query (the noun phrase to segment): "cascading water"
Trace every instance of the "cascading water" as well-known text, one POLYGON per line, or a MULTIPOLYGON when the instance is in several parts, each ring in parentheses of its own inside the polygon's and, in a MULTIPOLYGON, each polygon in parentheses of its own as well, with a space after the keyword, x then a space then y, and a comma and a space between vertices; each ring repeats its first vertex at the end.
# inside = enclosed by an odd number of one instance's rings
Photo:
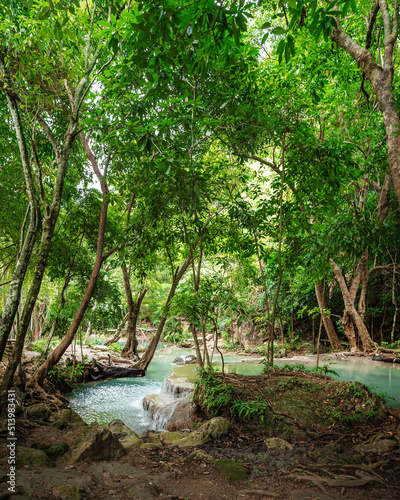
MULTIPOLYGON (((78 412, 87 423, 97 422, 102 425, 106 425, 113 419, 120 419, 139 434, 150 427, 154 429, 165 429, 168 421, 171 417, 178 403, 184 401, 191 389, 183 386, 177 378, 171 377, 171 364, 175 357, 180 354, 187 356, 188 351, 175 349, 170 352, 157 352, 145 377, 113 380, 105 382, 85 384, 77 387, 69 396, 71 408, 78 412), (164 410, 156 412, 154 402, 149 400, 149 394, 164 398, 164 410), (148 401, 146 408, 142 408, 144 399, 148 401)), ((329 361, 325 356, 320 365, 333 361, 332 369, 339 373, 339 380, 360 381, 374 388, 375 392, 386 391, 394 400, 388 400, 394 406, 400 406, 400 365, 392 365, 384 363, 365 361, 359 358, 348 358, 342 361, 333 355, 329 361)), ((262 365, 255 363, 244 362, 237 363, 238 356, 226 355, 224 360, 229 364, 225 366, 226 371, 250 375, 256 375, 262 373, 262 365)), ((302 357, 295 360, 277 360, 276 365, 281 366, 288 364, 303 364, 311 368, 315 365, 315 358, 302 357)), ((178 369, 180 377, 184 380, 187 375, 185 371, 193 371, 193 365, 188 365, 178 369)))

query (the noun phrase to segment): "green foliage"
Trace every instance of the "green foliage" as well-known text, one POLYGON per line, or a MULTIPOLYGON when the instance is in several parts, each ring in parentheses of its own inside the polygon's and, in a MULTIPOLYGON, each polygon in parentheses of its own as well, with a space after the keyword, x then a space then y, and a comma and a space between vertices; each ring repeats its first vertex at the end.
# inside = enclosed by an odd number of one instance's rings
POLYGON ((111 350, 119 354, 122 351, 123 347, 120 343, 113 343, 108 346, 111 350))
POLYGON ((48 375, 48 379, 62 391, 69 391, 73 389, 76 385, 82 381, 82 376, 85 370, 85 366, 78 363, 74 367, 73 365, 67 366, 58 364, 50 370, 48 375))
MULTIPOLYGON (((29 349, 33 351, 40 352, 38 353, 44 354, 44 351, 48 342, 48 339, 43 338, 29 345, 29 349)), ((51 349, 56 346, 59 342, 57 339, 53 339, 50 343, 49 348, 51 349)))

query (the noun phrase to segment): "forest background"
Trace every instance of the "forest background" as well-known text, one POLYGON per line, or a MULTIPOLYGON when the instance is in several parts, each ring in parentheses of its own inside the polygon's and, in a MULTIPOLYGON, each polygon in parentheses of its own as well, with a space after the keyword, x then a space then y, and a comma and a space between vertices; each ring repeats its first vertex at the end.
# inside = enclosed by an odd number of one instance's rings
POLYGON ((159 339, 177 342, 192 334, 201 360, 197 332, 223 339, 226 347, 255 350, 273 358, 273 337, 292 348, 308 342, 311 351, 321 342, 329 349, 371 352, 380 347, 398 346, 400 153, 399 118, 398 0, 358 1, 354 0, 214 1, 0 0, 0 187, 0 247, 0 358, 10 337, 16 338, 0 391, 11 387, 24 345, 40 341, 47 352, 31 383, 40 385, 72 341, 125 326, 128 339, 124 355, 137 356, 136 325, 155 327, 154 339, 137 366, 146 369, 159 339))

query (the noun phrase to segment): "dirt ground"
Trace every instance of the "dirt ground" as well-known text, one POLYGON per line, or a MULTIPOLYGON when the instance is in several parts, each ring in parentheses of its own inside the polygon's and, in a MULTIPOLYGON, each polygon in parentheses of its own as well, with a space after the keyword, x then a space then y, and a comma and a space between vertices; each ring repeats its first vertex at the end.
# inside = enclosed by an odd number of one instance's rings
MULTIPOLYGON (((395 451, 379 454, 364 455, 362 464, 356 466, 337 466, 317 463, 312 453, 317 449, 333 443, 343 454, 350 453, 359 430, 355 429, 355 435, 342 434, 321 436, 318 442, 297 442, 292 450, 267 451, 264 441, 265 436, 252 427, 234 423, 228 436, 224 439, 198 447, 194 450, 166 446, 162 449, 152 450, 134 448, 117 461, 80 463, 72 466, 58 462, 55 467, 47 468, 22 465, 17 471, 17 483, 22 494, 8 496, 6 478, 6 456, 0 459, 1 500, 8 498, 12 500, 29 499, 85 498, 89 500, 102 499, 191 499, 247 499, 274 498, 284 500, 318 499, 323 500, 333 499, 366 500, 400 499, 400 454, 395 451), (228 458, 242 464, 248 470, 248 479, 242 482, 228 484, 213 463, 206 456, 211 455, 214 459, 228 458), (60 496, 58 486, 69 483, 78 485, 81 492, 79 497, 60 496), (333 487, 318 481, 318 475, 334 480, 340 476, 344 485, 333 487), (348 480, 354 483, 359 478, 360 486, 347 488, 344 481, 348 480), (361 485, 365 477, 372 478, 365 485, 361 485), (309 481, 303 478, 315 474, 309 481)), ((34 442, 45 444, 64 442, 72 445, 80 431, 61 431, 52 427, 21 420, 19 426, 18 445, 30 447, 34 442)), ((389 435, 398 432, 400 417, 396 412, 378 429, 363 429, 364 437, 369 438, 375 433, 383 431, 389 435)))

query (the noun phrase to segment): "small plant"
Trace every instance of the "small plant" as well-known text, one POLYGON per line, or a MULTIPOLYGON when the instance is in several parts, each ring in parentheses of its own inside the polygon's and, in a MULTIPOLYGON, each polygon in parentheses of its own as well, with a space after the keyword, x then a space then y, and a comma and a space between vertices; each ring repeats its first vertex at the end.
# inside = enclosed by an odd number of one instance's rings
POLYGON ((324 365, 320 367, 316 367, 310 370, 312 372, 319 374, 328 375, 332 375, 336 376, 340 378, 340 375, 335 371, 329 368, 332 364, 336 364, 334 363, 327 363, 329 364, 324 364, 324 365))
POLYGON ((121 353, 123 346, 121 344, 117 343, 112 343, 114 344, 110 344, 109 347, 111 350, 117 353, 121 353))

